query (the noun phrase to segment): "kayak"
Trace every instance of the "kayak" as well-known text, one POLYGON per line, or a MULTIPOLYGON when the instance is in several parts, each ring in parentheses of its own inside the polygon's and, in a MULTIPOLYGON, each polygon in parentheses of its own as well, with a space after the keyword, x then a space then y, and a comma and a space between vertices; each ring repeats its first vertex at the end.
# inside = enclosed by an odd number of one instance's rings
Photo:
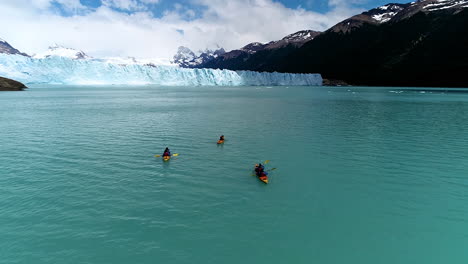
POLYGON ((258 177, 260 181, 265 182, 263 183, 268 184, 268 176, 260 176, 262 177, 258 177))
POLYGON ((163 156, 163 160, 165 161, 169 161, 171 157, 172 156, 163 156))
POLYGON ((255 169, 257 165, 255 165, 254 170, 254 174, 258 179, 266 184, 268 184, 268 176, 264 175, 265 176, 260 176, 256 175, 255 169))
POLYGON ((224 140, 219 140, 218 139, 217 144, 223 144, 224 142, 224 140))

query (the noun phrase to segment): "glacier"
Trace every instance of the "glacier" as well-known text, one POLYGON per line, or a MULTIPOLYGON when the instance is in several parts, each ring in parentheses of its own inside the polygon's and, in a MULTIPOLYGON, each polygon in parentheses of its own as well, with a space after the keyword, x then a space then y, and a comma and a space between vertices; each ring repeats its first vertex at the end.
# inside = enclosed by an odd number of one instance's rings
POLYGON ((166 86, 264 86, 268 85, 277 86, 283 85, 300 86, 322 86, 322 78, 320 74, 300 74, 221 70, 217 69, 188 69, 175 66, 144 64, 124 64, 110 63, 104 60, 96 59, 77 59, 55 56, 51 56, 44 58, 34 58, 17 55, 0 54, 0 76, 15 79, 28 85, 41 84, 86 85, 144 85, 148 84, 166 86))

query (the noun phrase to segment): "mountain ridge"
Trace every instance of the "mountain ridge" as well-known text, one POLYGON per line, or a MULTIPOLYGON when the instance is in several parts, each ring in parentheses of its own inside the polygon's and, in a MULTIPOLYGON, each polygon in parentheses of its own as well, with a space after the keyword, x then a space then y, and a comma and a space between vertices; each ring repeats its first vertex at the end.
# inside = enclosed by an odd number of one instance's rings
POLYGON ((16 55, 15 54, 24 56, 29 57, 29 55, 25 53, 21 52, 10 45, 7 41, 0 38, 0 53, 8 54, 12 55, 16 55))
POLYGON ((214 51, 208 50, 197 56, 195 53, 188 48, 183 46, 179 47, 178 51, 173 59, 174 63, 182 67, 193 68, 215 68, 218 63, 222 63, 223 61, 232 59, 241 60, 248 60, 251 55, 264 50, 274 50, 284 48, 290 45, 295 47, 299 47, 321 34, 321 32, 310 30, 302 30, 288 35, 277 41, 271 41, 267 43, 255 42, 250 43, 238 49, 232 50, 228 52, 221 48, 214 51))

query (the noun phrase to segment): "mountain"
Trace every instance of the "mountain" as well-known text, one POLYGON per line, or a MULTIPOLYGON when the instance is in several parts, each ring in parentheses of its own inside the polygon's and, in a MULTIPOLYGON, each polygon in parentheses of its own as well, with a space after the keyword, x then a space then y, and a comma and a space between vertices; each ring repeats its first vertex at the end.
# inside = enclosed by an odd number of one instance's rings
MULTIPOLYGON (((174 63, 182 67, 191 68, 218 68, 216 67, 225 68, 222 63, 226 62, 230 65, 236 64, 239 61, 247 61, 252 55, 264 50, 275 50, 288 47, 289 46, 296 48, 300 47, 307 42, 318 36, 321 32, 309 30, 303 30, 289 35, 280 40, 267 43, 254 42, 246 45, 242 48, 226 52, 222 48, 214 52, 208 50, 198 56, 197 56, 189 49, 185 47, 180 47, 177 53, 174 57, 174 63)), ((236 67, 232 67, 233 70, 236 67)))
POLYGON ((375 8, 361 14, 354 16, 339 23, 328 30, 328 32, 331 31, 335 32, 348 33, 355 29, 359 28, 365 24, 372 24, 376 25, 388 22, 391 20, 402 11, 412 5, 410 4, 395 4, 391 3, 377 8, 375 8))
POLYGON ((388 20, 380 23, 373 21, 361 25, 350 30, 336 30, 337 25, 302 47, 274 66, 274 70, 282 72, 319 72, 327 79, 338 79, 354 85, 411 86, 468 87, 468 79, 466 75, 468 65, 468 1, 461 1, 423 0, 406 5, 388 20))
POLYGON ((289 45, 291 45, 295 47, 300 47, 307 42, 314 39, 316 37, 322 33, 322 32, 310 30, 303 30, 289 35, 278 41, 273 41, 267 44, 268 45, 264 48, 267 49, 276 49, 285 47, 289 45))
POLYGON ((377 8, 372 9, 361 14, 352 17, 343 21, 332 27, 329 31, 346 33, 351 31, 355 28, 358 28, 365 24, 380 24, 388 22, 397 22, 411 17, 419 12, 430 13, 428 12, 446 11, 451 14, 453 14, 468 6, 468 0, 421 0, 415 2, 404 4, 391 3, 377 8))
POLYGON ((54 45, 49 47, 47 51, 46 52, 34 55, 34 58, 46 58, 52 56, 64 57, 74 59, 88 59, 92 58, 82 51, 79 51, 71 48, 67 48, 56 44, 54 45))
POLYGON ((0 53, 9 54, 11 55, 16 54, 24 56, 29 56, 25 53, 23 53, 18 50, 14 48, 6 41, 2 39, 0 39, 0 53))
POLYGON ((214 59, 221 55, 225 53, 225 49, 221 48, 213 51, 213 50, 206 49, 205 51, 201 51, 198 57, 193 51, 186 47, 180 45, 177 52, 174 56, 172 62, 175 64, 185 68, 193 68, 205 63, 210 60, 214 59))
POLYGON ((312 40, 321 34, 321 32, 309 30, 302 30, 287 36, 278 41, 274 41, 264 44, 256 42, 249 44, 238 50, 233 50, 222 55, 215 59, 206 62, 197 66, 199 68, 215 68, 235 70, 271 71, 275 71, 271 66, 277 65, 282 60, 288 57, 293 52, 301 47, 306 43, 312 40))
POLYGON ((300 47, 307 42, 311 40, 317 36, 321 34, 321 32, 309 30, 303 30, 292 34, 288 35, 280 40, 276 41, 272 41, 268 43, 264 44, 257 42, 251 43, 247 45, 240 49, 240 50, 248 53, 253 54, 259 51, 266 50, 272 50, 285 47, 289 45, 296 47, 300 47))
POLYGON ((406 4, 388 4, 365 12, 345 20, 300 45, 288 45, 269 50, 266 45, 254 52, 239 50, 229 52, 213 61, 197 66, 201 67, 237 70, 271 71, 297 73, 321 73, 325 79, 340 80, 353 85, 404 86, 433 86, 468 87, 468 25, 468 0, 422 0, 406 4))

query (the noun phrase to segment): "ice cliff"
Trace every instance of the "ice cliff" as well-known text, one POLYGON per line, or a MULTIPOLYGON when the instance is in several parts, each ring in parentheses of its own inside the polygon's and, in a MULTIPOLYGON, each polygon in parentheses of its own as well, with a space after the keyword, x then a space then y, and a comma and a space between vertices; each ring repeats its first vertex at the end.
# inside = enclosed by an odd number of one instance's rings
POLYGON ((26 84, 55 84, 80 85, 138 84, 148 84, 170 86, 208 86, 212 85, 227 86, 256 85, 306 85, 313 86, 322 85, 322 77, 318 74, 264 73, 260 72, 205 69, 186 69, 174 66, 161 66, 150 64, 143 65, 139 64, 123 64, 109 63, 103 60, 95 59, 85 59, 77 60, 69 58, 54 56, 43 58, 33 58, 17 55, 0 54, 0 75, 15 79, 26 84))

